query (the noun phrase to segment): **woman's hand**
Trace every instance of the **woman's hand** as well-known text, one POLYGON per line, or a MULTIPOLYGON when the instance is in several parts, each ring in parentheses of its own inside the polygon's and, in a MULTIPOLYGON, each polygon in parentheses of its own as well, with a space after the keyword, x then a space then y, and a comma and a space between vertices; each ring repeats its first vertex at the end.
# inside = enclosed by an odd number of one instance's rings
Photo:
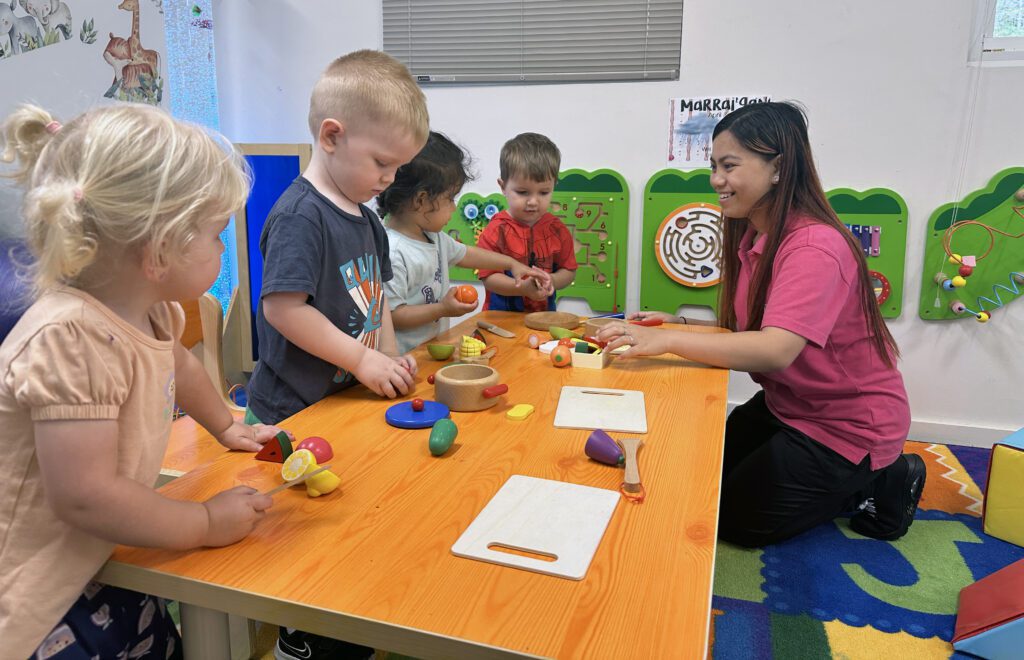
POLYGON ((634 325, 625 323, 606 324, 598 333, 597 339, 608 343, 604 350, 614 350, 622 346, 630 346, 629 350, 618 355, 619 359, 634 357, 660 355, 669 351, 668 333, 659 329, 634 325))

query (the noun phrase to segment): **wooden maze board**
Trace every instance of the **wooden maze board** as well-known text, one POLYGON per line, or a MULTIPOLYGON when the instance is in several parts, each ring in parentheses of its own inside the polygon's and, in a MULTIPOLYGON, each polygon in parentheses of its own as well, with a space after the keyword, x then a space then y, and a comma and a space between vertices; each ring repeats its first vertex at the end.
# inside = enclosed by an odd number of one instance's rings
MULTIPOLYGON (((594 312, 623 311, 625 301, 625 277, 627 270, 628 221, 628 187, 619 173, 606 169, 588 171, 573 169, 562 172, 553 192, 550 212, 560 218, 569 228, 575 243, 578 268, 573 284, 560 292, 557 296, 585 299, 594 312)), ((493 215, 507 208, 506 200, 499 194, 484 196, 468 192, 460 197, 456 210, 445 229, 452 237, 468 245, 475 245, 479 234, 493 215)), ((475 281, 477 277, 472 269, 453 267, 450 271, 450 279, 458 281, 475 281)))
MULTIPOLYGON (((641 271, 641 309, 673 312, 681 306, 704 306, 716 309, 720 274, 721 244, 720 208, 710 182, 710 170, 705 168, 686 172, 673 169, 661 170, 652 176, 645 187, 641 271)), ((862 244, 884 317, 893 318, 899 315, 902 303, 903 275, 906 247, 907 207, 902 198, 891 190, 877 188, 862 192, 846 189, 837 189, 826 193, 837 214, 862 244)))
POLYGON ((1024 202, 1015 199, 1015 193, 1024 187, 1024 167, 1005 169, 995 175, 984 188, 972 192, 961 201, 944 204, 934 211, 928 221, 919 308, 919 316, 925 320, 948 320, 974 317, 971 313, 957 314, 949 307, 954 300, 960 300, 969 310, 990 312, 1016 299, 1024 290, 1024 237, 1011 238, 1024 233, 1024 220, 1014 208, 1024 210, 1024 202), (943 247, 943 236, 954 222, 959 223, 973 220, 1011 235, 1005 236, 993 232, 992 236, 981 226, 966 226, 951 235, 950 251, 963 256, 972 255, 979 258, 991 248, 989 254, 980 260, 964 287, 948 291, 936 282, 936 275, 941 272, 950 278, 957 274, 958 266, 950 263, 943 247))

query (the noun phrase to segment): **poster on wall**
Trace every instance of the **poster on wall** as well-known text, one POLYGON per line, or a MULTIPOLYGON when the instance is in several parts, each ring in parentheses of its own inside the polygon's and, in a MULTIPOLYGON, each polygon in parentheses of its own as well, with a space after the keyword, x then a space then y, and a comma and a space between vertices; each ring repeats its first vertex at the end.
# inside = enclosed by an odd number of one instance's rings
POLYGON ((711 140, 714 127, 725 114, 752 103, 772 101, 768 95, 754 96, 683 97, 670 99, 670 124, 668 166, 681 169, 703 168, 710 165, 711 140))

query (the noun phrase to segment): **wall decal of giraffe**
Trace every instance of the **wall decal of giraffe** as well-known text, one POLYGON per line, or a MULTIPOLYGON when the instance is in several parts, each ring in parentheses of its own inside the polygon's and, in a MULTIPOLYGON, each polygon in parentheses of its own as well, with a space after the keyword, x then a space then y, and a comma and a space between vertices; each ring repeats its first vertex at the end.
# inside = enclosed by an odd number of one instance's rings
POLYGON ((132 16, 131 32, 128 38, 120 38, 109 32, 109 40, 102 57, 114 69, 114 80, 104 96, 127 101, 144 102, 156 105, 160 103, 162 96, 163 81, 161 76, 159 52, 144 48, 140 37, 139 22, 140 13, 139 0, 122 0, 117 9, 131 12, 132 16))

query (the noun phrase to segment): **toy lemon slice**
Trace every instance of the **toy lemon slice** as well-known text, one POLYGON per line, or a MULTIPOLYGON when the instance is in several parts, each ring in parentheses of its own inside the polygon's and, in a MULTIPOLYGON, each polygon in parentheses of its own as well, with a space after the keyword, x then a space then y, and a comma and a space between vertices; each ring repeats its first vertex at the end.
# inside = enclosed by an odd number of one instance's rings
MULTIPOLYGON (((285 460, 281 470, 282 477, 286 482, 295 480, 310 472, 318 469, 314 454, 309 449, 301 449, 294 452, 285 460)), ((320 473, 312 476, 305 481, 307 493, 310 497, 318 497, 329 493, 336 489, 340 483, 340 478, 329 470, 325 470, 320 473)))
POLYGON ((292 453, 284 462, 281 469, 281 476, 286 481, 292 481, 304 475, 310 469, 316 469, 317 465, 315 458, 311 451, 307 449, 300 449, 292 453))

